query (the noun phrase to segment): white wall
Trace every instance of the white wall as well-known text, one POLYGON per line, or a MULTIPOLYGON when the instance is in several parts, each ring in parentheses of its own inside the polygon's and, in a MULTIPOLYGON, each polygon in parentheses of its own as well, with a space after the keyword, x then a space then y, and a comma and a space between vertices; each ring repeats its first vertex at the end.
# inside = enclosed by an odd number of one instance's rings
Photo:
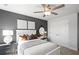
POLYGON ((48 20, 48 36, 50 40, 62 46, 75 50, 77 50, 77 13, 75 13, 70 15, 69 15, 58 18, 54 19, 48 20))

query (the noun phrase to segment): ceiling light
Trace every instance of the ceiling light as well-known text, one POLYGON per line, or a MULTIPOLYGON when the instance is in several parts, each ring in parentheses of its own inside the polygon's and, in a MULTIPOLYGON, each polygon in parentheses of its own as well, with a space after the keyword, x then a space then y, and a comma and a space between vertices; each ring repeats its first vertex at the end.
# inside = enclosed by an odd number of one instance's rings
POLYGON ((47 16, 51 14, 51 12, 47 11, 43 13, 47 16))

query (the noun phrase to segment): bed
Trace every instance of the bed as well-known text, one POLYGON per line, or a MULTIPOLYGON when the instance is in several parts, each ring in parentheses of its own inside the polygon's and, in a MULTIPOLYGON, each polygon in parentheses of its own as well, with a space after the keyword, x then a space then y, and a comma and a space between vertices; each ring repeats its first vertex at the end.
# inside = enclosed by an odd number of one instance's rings
POLYGON ((60 47, 59 47, 55 44, 51 42, 47 42, 47 43, 40 44, 26 49, 24 51, 24 55, 59 55, 60 53, 60 47))
POLYGON ((33 40, 29 40, 26 42, 22 44, 19 44, 19 40, 18 36, 24 34, 29 34, 29 35, 37 33, 36 32, 36 30, 16 30, 16 36, 18 45, 18 49, 17 52, 18 50, 18 55, 59 55, 60 53, 60 47, 56 44, 52 42, 49 42, 46 40, 37 39, 33 40))

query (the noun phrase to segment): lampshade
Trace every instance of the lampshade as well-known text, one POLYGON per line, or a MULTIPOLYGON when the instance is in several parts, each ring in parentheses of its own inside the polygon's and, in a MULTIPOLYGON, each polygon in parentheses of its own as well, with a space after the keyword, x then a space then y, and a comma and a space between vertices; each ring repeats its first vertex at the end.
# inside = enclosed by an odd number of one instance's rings
POLYGON ((2 31, 4 36, 9 35, 13 35, 13 30, 4 30, 2 31))
POLYGON ((5 36, 4 39, 4 43, 8 44, 12 42, 12 37, 10 36, 5 36))

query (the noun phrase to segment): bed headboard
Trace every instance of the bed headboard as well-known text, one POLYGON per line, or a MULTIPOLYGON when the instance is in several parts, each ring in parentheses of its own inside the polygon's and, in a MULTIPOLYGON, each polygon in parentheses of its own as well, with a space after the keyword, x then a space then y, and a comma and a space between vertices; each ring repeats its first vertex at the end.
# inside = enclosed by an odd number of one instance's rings
POLYGON ((32 34, 36 34, 36 30, 16 30, 16 35, 21 35, 26 34, 31 35, 32 34))
POLYGON ((28 35, 35 34, 36 34, 36 30, 16 30, 16 40, 18 40, 19 35, 28 34, 28 35))

